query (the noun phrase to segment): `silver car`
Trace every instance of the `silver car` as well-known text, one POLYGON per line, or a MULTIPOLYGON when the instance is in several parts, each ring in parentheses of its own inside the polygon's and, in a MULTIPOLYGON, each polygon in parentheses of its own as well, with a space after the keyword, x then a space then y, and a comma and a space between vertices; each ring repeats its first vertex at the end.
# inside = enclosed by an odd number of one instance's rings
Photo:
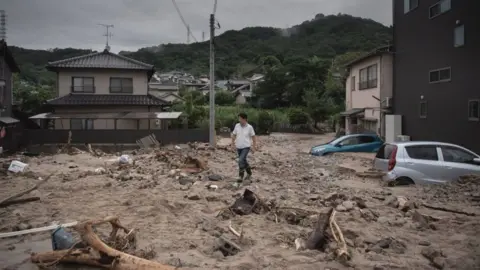
POLYGON ((409 142, 400 142, 384 144, 378 151, 374 160, 374 168, 386 172, 382 179, 389 181, 394 181, 419 184, 430 183, 444 183, 450 181, 456 180, 461 176, 471 174, 480 174, 480 156, 472 151, 457 145, 439 142, 417 142, 411 141, 409 142))

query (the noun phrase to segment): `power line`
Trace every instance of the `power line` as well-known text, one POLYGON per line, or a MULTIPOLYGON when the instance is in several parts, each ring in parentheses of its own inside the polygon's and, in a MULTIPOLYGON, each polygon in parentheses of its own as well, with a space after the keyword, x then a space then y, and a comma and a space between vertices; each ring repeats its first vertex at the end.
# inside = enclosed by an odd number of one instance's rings
POLYGON ((214 6, 213 13, 215 16, 217 9, 217 0, 214 0, 214 6))
POLYGON ((192 37, 195 42, 198 42, 196 38, 194 36, 192 32, 190 32, 189 27, 189 26, 186 22, 175 0, 172 0, 172 2, 182 22, 189 33, 191 37, 192 37))

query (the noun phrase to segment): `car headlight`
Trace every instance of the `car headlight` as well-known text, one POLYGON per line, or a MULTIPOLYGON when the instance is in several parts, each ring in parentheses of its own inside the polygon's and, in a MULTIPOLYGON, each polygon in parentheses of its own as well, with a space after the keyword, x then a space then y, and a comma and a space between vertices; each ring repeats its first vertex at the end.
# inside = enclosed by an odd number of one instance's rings
POLYGON ((326 148, 315 148, 317 149, 313 149, 312 152, 313 153, 323 152, 322 151, 326 148))

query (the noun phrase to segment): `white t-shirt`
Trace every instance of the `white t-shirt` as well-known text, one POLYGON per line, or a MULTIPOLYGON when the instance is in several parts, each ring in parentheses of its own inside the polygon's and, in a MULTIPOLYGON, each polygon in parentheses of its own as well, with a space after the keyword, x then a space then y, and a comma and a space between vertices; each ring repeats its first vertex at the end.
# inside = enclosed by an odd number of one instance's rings
POLYGON ((249 124, 248 123, 244 126, 243 126, 239 123, 237 123, 232 133, 232 134, 236 136, 235 144, 237 149, 248 148, 252 146, 252 137, 255 136, 255 132, 253 127, 249 124))

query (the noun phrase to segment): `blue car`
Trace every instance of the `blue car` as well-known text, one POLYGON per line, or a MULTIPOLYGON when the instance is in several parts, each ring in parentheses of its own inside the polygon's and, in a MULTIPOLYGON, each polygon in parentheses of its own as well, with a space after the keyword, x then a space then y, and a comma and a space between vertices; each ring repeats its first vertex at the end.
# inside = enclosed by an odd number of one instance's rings
POLYGON ((325 144, 315 146, 310 150, 310 154, 317 156, 322 156, 330 153, 341 152, 377 152, 379 148, 383 145, 383 141, 380 137, 375 134, 352 134, 350 135, 346 135, 335 139, 325 144))

